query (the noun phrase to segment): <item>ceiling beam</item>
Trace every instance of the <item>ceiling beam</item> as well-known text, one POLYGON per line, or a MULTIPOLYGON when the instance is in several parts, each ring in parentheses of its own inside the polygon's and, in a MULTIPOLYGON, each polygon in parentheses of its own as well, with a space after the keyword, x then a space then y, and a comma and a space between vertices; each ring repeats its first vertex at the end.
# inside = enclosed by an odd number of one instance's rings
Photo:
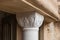
MULTIPOLYGON (((60 18, 60 16, 58 12, 58 6, 54 4, 50 1, 44 0, 36 0, 36 4, 37 3, 41 5, 42 4, 44 8, 48 9, 51 13, 52 11, 52 15, 53 13, 59 20, 60 18)), ((38 10, 50 17, 56 20, 56 19, 47 13, 42 10, 31 3, 30 4, 29 0, 28 1, 26 0, 22 0, 23 2, 31 6, 37 10, 38 10)), ((32 2, 33 2, 33 1, 32 0, 32 2)))

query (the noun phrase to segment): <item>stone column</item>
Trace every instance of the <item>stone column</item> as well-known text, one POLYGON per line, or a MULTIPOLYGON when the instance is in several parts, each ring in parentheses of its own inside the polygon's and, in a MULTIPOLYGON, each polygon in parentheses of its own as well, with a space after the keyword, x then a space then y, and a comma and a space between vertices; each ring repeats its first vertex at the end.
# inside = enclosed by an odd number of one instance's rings
POLYGON ((16 14, 17 21, 20 26, 23 27, 23 40, 38 40, 38 36, 39 26, 40 28, 43 22, 44 18, 44 17, 38 13, 36 12, 25 12, 27 13, 16 14))

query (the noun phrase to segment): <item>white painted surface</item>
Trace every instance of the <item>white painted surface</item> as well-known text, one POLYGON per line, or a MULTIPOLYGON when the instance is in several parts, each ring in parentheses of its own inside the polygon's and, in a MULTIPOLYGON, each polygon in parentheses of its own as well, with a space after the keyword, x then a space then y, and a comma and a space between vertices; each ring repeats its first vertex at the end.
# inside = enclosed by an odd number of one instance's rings
POLYGON ((38 40, 38 28, 32 29, 34 28, 28 29, 30 28, 26 29, 23 31, 23 40, 38 40))
POLYGON ((27 12, 23 13, 19 14, 21 13, 16 14, 17 19, 19 26, 20 24, 23 28, 26 27, 24 28, 28 27, 30 28, 31 27, 40 27, 42 25, 44 18, 43 16, 38 13, 33 11, 34 12, 27 12))
POLYGON ((26 14, 16 14, 17 19, 19 26, 20 24, 23 28, 23 40, 38 40, 38 34, 39 28, 42 24, 44 19, 44 17, 36 12, 29 12, 27 13, 26 11, 26 14))

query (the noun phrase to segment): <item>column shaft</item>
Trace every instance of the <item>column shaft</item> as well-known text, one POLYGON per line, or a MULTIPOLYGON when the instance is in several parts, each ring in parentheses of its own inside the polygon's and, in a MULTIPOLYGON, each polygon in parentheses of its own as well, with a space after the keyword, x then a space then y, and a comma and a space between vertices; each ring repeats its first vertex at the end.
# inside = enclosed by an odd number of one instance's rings
POLYGON ((22 40, 38 40, 38 34, 39 28, 24 28, 23 31, 23 37, 24 39, 22 40))

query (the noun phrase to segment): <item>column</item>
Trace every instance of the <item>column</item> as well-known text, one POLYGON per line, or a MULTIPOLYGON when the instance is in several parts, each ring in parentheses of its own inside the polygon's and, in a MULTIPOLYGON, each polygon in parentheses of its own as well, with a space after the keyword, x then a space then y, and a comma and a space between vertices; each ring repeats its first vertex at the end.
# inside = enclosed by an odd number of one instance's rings
POLYGON ((38 40, 38 36, 39 26, 40 28, 43 22, 44 18, 44 17, 38 13, 34 11, 32 12, 27 12, 19 14, 20 13, 16 14, 17 21, 19 25, 23 28, 23 40, 38 40))

